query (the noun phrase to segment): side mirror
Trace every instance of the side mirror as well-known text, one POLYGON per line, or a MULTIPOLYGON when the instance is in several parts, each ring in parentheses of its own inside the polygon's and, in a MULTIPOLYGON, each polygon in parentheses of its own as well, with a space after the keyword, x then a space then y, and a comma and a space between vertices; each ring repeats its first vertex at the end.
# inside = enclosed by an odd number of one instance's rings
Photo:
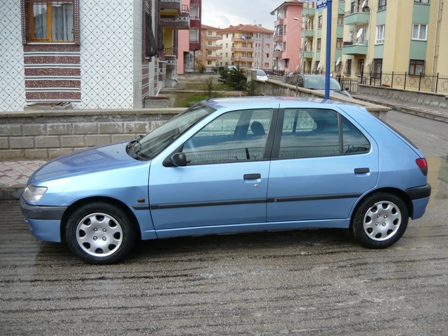
POLYGON ((351 90, 349 89, 351 88, 347 87, 346 86, 345 91, 349 92, 351 90))
POLYGON ((174 153, 171 157, 170 160, 173 165, 177 167, 182 167, 187 165, 187 161, 186 156, 185 154, 181 152, 176 152, 178 153, 174 153))

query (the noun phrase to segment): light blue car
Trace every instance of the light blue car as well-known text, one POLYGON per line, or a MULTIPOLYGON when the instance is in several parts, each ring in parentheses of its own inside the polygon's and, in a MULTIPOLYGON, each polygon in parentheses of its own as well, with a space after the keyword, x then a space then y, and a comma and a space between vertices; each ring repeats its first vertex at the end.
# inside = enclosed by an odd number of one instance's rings
POLYGON ((416 219, 424 214, 432 190, 427 183, 427 162, 419 150, 396 132, 359 106, 328 101, 282 97, 250 97, 209 100, 187 110, 144 137, 133 141, 94 148, 63 156, 44 165, 31 176, 21 199, 21 207, 33 235, 38 239, 51 242, 66 241, 69 247, 78 257, 92 264, 107 264, 119 261, 132 249, 136 240, 144 240, 195 235, 317 228, 333 228, 350 229, 362 245, 369 248, 385 248, 397 242, 406 230, 409 218, 416 219))

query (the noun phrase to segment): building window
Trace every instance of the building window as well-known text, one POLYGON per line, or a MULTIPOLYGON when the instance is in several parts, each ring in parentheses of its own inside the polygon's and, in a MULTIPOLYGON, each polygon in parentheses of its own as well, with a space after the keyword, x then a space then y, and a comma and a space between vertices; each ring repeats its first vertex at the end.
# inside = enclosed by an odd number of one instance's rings
POLYGON ((339 16, 338 14, 338 19, 337 24, 339 25, 343 25, 344 23, 343 24, 344 18, 344 14, 340 14, 339 16))
POLYGON ((193 4, 190 7, 190 18, 193 19, 198 19, 200 18, 200 14, 199 5, 193 4))
POLYGON ((415 3, 429 4, 430 2, 430 0, 414 0, 415 3))
POLYGON ((410 60, 409 69, 409 75, 424 75, 425 60, 410 60))
POLYGON ((427 25, 425 24, 413 24, 412 31, 412 40, 419 40, 426 41, 427 39, 427 25))
POLYGON ((375 44, 384 44, 385 36, 385 25, 380 25, 376 27, 376 33, 375 44))
POLYGON ((75 17, 79 17, 79 15, 75 15, 75 0, 55 1, 47 1, 43 0, 39 2, 27 0, 26 2, 27 12, 27 23, 27 42, 34 42, 57 43, 71 43, 75 42, 75 35, 77 31, 75 28, 75 17))
POLYGON ((341 38, 337 38, 336 44, 336 48, 338 49, 342 49, 343 43, 343 39, 341 38))
POLYGON ((190 42, 198 42, 199 40, 199 29, 197 28, 191 28, 190 31, 190 42))
POLYGON ((323 19, 322 16, 319 16, 318 19, 318 28, 322 28, 323 19))
POLYGON ((321 49, 321 39, 317 39, 317 51, 320 51, 321 49))
POLYGON ((374 59, 373 62, 373 72, 372 77, 377 78, 378 78, 381 76, 382 70, 383 59, 374 59))
POLYGON ((387 4, 387 0, 378 0, 378 11, 386 10, 387 4))
POLYGON ((353 59, 347 59, 346 62, 346 69, 345 73, 347 76, 351 76, 352 60, 353 59))

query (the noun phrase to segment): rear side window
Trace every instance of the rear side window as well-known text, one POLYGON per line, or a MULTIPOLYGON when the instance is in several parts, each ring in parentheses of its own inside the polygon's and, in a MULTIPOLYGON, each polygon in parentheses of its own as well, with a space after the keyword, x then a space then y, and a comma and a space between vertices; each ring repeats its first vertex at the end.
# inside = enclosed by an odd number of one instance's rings
POLYGON ((326 109, 286 109, 284 115, 278 158, 287 159, 344 155, 360 154, 370 152, 370 143, 360 130, 358 129, 344 117, 335 111, 326 109))

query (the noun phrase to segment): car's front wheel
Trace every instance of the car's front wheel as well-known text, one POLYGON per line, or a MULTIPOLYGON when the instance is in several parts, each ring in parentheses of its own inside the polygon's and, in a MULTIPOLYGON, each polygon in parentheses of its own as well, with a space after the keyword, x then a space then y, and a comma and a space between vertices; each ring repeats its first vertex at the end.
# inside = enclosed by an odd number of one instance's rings
POLYGON ((67 243, 72 252, 85 261, 92 264, 109 264, 117 262, 127 255, 134 244, 136 235, 135 230, 128 216, 122 210, 111 204, 100 202, 95 202, 83 206, 74 211, 68 220, 66 226, 66 237, 67 243))
POLYGON ((394 194, 385 192, 381 192, 369 196, 360 203, 355 212, 352 219, 352 227, 354 235, 363 246, 370 248, 385 248, 390 246, 397 242, 405 232, 409 218, 408 210, 404 202, 399 197, 394 194))

